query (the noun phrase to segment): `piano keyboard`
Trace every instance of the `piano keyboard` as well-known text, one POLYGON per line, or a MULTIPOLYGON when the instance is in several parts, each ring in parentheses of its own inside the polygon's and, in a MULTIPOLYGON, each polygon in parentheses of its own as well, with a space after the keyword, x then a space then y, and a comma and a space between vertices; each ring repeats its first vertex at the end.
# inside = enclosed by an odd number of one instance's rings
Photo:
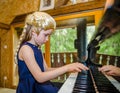
POLYGON ((108 76, 98 71, 99 72, 95 71, 92 71, 94 82, 93 81, 91 77, 90 78, 90 73, 87 72, 89 71, 84 71, 86 72, 78 73, 74 73, 70 74, 70 75, 61 88, 58 93, 120 93, 120 83, 112 77, 110 76, 108 76))

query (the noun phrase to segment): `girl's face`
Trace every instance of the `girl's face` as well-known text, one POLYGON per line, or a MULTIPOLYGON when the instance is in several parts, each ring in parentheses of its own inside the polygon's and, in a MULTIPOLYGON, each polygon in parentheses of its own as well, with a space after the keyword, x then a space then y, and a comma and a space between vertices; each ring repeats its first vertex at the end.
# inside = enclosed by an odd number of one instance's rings
POLYGON ((52 29, 48 29, 50 30, 43 30, 37 35, 36 35, 35 39, 34 39, 36 44, 40 46, 47 42, 48 41, 48 37, 52 34, 52 29))

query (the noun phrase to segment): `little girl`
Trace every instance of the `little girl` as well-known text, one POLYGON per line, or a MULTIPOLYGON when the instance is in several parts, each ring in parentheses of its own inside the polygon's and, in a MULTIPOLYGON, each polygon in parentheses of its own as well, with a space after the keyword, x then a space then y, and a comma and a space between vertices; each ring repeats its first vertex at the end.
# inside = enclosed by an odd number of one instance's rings
POLYGON ((39 47, 45 43, 46 41, 47 43, 48 38, 56 28, 56 23, 54 19, 48 14, 43 12, 35 12, 31 14, 29 14, 26 18, 25 22, 25 26, 23 29, 22 36, 21 34, 20 40, 17 51, 16 57, 18 65, 19 79, 18 87, 16 92, 19 93, 56 93, 58 92, 58 88, 52 85, 52 84, 49 80, 53 79, 67 72, 80 72, 83 70, 88 70, 88 68, 82 64, 80 63, 74 63, 70 64, 57 68, 49 68, 46 63, 42 54, 42 52, 40 48, 39 47))

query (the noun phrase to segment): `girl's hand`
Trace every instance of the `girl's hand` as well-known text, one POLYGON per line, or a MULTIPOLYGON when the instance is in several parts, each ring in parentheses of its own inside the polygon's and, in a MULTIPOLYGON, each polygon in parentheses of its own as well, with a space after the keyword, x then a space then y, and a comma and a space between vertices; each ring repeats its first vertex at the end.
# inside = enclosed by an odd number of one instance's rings
POLYGON ((112 65, 106 65, 104 66, 100 68, 99 67, 99 71, 100 71, 108 75, 115 76, 120 76, 120 68, 112 65))
POLYGON ((83 70, 88 70, 88 66, 87 68, 84 64, 80 63, 76 62, 78 63, 74 63, 66 65, 67 69, 67 72, 81 72, 83 70))

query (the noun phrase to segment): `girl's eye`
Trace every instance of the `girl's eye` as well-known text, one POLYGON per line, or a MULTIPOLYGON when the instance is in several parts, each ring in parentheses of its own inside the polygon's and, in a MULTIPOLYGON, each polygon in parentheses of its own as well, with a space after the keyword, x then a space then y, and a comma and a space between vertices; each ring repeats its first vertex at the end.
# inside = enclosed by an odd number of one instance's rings
POLYGON ((48 34, 45 34, 46 37, 48 34))
POLYGON ((45 36, 50 36, 50 34, 45 34, 45 36))

